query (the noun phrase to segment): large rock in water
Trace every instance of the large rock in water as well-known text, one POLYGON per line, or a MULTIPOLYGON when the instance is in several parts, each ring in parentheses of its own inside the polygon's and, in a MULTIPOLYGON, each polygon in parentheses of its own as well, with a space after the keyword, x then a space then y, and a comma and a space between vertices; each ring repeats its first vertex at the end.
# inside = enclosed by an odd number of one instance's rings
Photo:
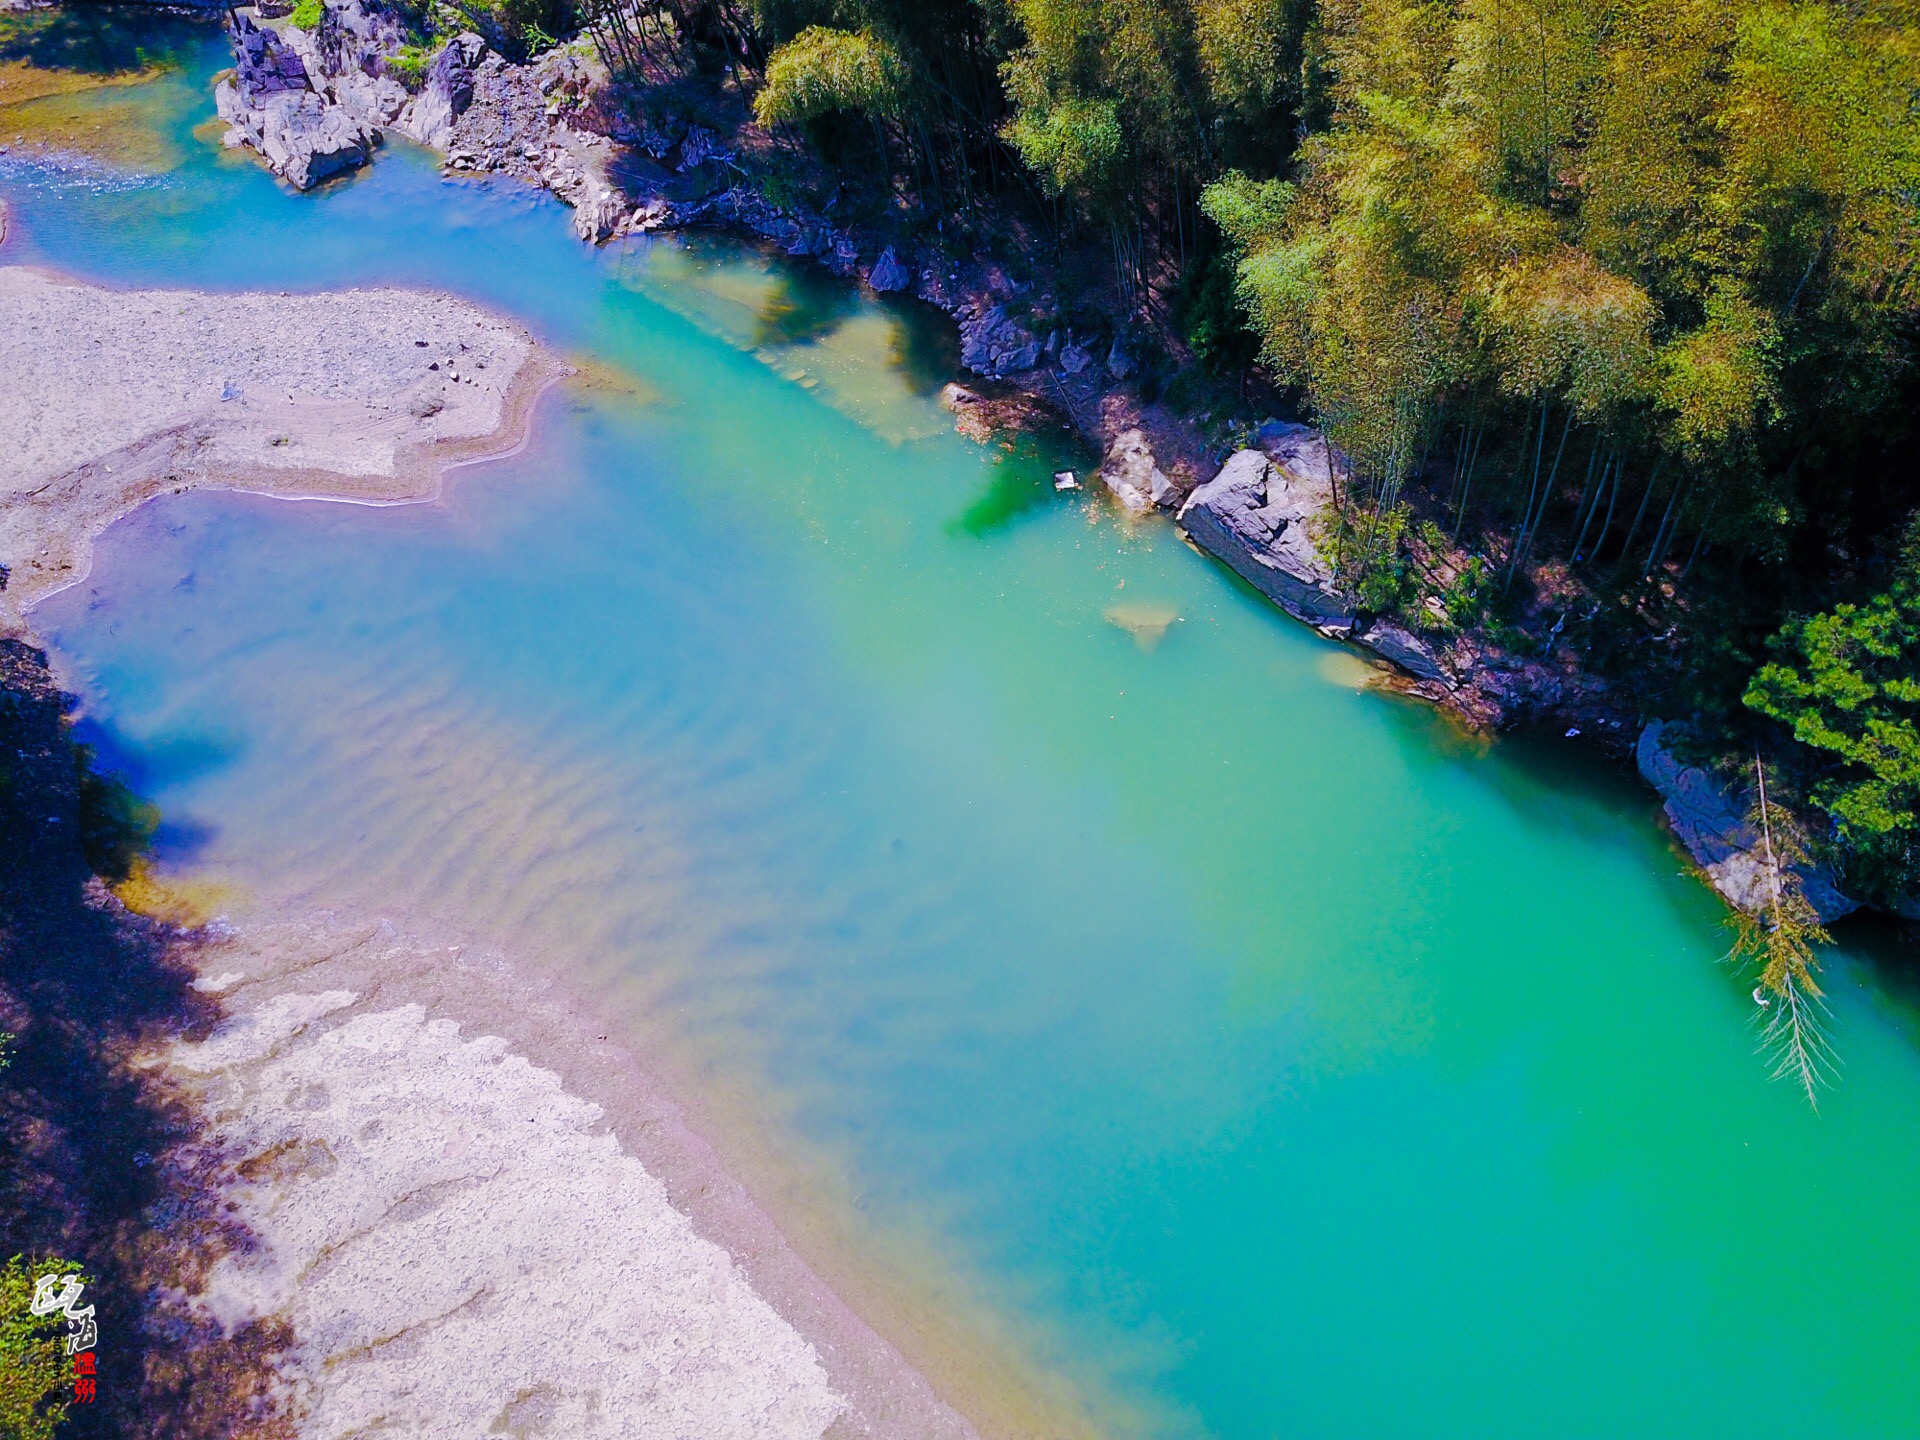
POLYGON ((1259 450, 1245 449, 1234 453, 1215 477, 1195 489, 1178 513, 1178 521, 1197 545, 1223 561, 1290 614, 1314 624, 1352 623, 1352 604, 1333 589, 1333 574, 1308 533, 1308 525, 1330 499, 1330 485, 1303 465, 1277 464, 1259 450))
POLYGON ((1108 449, 1100 471, 1100 478, 1127 510, 1135 514, 1144 514, 1153 510, 1161 495, 1173 495, 1173 484, 1161 470, 1144 432, 1138 429, 1130 429, 1115 437, 1108 449))
POLYGON ((215 90, 216 110, 229 127, 223 141, 229 146, 250 145, 272 169, 302 191, 334 174, 366 164, 379 140, 378 132, 312 88, 312 73, 307 61, 273 31, 255 26, 242 12, 234 11, 230 22, 236 60, 235 77, 221 81, 215 90))
POLYGON ((905 265, 901 263, 892 247, 887 247, 881 254, 870 273, 868 283, 875 292, 886 293, 906 290, 912 283, 913 277, 905 265))
POLYGON ((232 80, 223 81, 215 90, 216 110, 230 127, 224 139, 230 147, 245 143, 255 149, 272 169, 300 190, 308 189, 329 176, 367 164, 378 138, 340 107, 330 105, 311 90, 289 90, 270 93, 249 103, 232 80))
MULTIPOLYGON (((1716 890, 1734 907, 1751 913, 1760 911, 1769 901, 1772 884, 1762 835, 1748 822, 1745 811, 1704 768, 1686 765, 1670 748, 1668 736, 1673 727, 1657 720, 1643 730, 1635 753, 1641 775, 1662 795, 1669 824, 1716 890)), ((1805 863, 1791 867, 1806 898, 1823 923, 1830 923, 1858 909, 1860 903, 1840 893, 1828 869, 1805 863)))

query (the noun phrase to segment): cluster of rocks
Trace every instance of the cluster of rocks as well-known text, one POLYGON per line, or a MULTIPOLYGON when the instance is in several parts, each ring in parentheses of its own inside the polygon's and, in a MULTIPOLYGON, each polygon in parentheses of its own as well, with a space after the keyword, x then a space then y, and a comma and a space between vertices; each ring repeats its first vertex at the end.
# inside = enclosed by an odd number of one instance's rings
POLYGON ((796 258, 813 258, 836 274, 850 278, 860 273, 860 246, 850 230, 832 225, 823 219, 777 206, 748 185, 736 184, 714 195, 692 201, 674 202, 658 196, 637 210, 633 228, 646 230, 703 227, 727 228, 753 234, 796 258))
POLYGON ((575 231, 595 242, 609 236, 630 209, 606 177, 614 148, 604 136, 568 124, 598 80, 589 61, 569 48, 552 51, 532 65, 514 65, 492 52, 480 34, 464 33, 441 46, 419 74, 396 63, 409 38, 398 17, 360 0, 330 0, 312 32, 278 19, 259 24, 245 9, 229 14, 237 70, 216 88, 216 105, 229 127, 225 143, 255 148, 273 170, 301 189, 368 162, 387 132, 396 133, 443 152, 455 168, 506 173, 545 185, 575 208, 575 231))
POLYGON ((492 54, 469 70, 469 97, 441 144, 450 168, 506 174, 546 187, 573 209, 573 229, 580 238, 596 245, 635 223, 632 204, 609 176, 617 151, 609 137, 571 123, 603 77, 596 64, 569 49, 556 49, 529 65, 514 65, 492 54))
POLYGON ((1054 329, 1040 337, 1016 319, 1007 304, 999 303, 991 291, 979 299, 964 300, 949 308, 959 328, 964 367, 987 378, 1009 378, 1026 375, 1047 366, 1056 369, 1060 376, 1090 384, 1124 381, 1138 371, 1136 363, 1117 338, 1108 345, 1103 363, 1095 346, 1054 329))
MULTIPOLYGON (((230 21, 236 59, 235 75, 218 83, 215 94, 217 111, 228 127, 223 141, 231 148, 245 143, 262 155, 269 167, 303 191, 333 175, 368 163, 379 133, 315 87, 306 56, 274 29, 257 26, 242 12, 235 11, 230 21)), ((297 28, 288 26, 290 33, 305 36, 297 28)))
POLYGON ((1675 752, 1675 740, 1685 740, 1683 727, 1656 721, 1644 727, 1635 750, 1639 773, 1661 794, 1670 826, 1713 887, 1735 908, 1751 913, 1764 913, 1787 871, 1824 925, 1860 909, 1860 903, 1841 892, 1830 869, 1807 861, 1783 867, 1769 851, 1764 835, 1748 818, 1751 809, 1703 767, 1690 765, 1675 752))

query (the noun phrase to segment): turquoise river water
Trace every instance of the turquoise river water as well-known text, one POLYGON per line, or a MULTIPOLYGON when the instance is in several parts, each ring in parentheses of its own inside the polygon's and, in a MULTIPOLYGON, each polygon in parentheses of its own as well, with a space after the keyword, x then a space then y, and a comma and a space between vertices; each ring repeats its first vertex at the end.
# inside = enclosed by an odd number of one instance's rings
POLYGON ((635 1023, 819 1176, 854 1232, 911 1257, 1118 1435, 1221 1437, 1910 1437, 1920 1432, 1920 1027, 1890 968, 1844 946, 1829 965, 1843 1077, 1815 1114, 1755 1056, 1748 987, 1724 966, 1720 905, 1684 873, 1644 792, 1558 744, 1473 744, 1423 709, 1357 687, 1355 663, 1267 608, 1156 520, 1131 528, 1096 499, 1052 497, 1043 456, 1009 456, 956 437, 932 399, 952 360, 927 319, 718 243, 586 250, 557 203, 514 186, 442 180, 428 157, 396 148, 355 181, 296 197, 206 138, 216 47, 196 40, 153 104, 179 162, 144 178, 0 159, 0 186, 20 222, 6 255, 118 284, 300 289, 375 282, 448 288, 515 315, 562 351, 597 359, 595 382, 549 391, 525 452, 457 473, 441 503, 388 510, 197 494, 153 504, 108 533, 91 577, 35 612, 107 755, 164 808, 168 861, 255 893, 364 904, 546 959, 635 1023))

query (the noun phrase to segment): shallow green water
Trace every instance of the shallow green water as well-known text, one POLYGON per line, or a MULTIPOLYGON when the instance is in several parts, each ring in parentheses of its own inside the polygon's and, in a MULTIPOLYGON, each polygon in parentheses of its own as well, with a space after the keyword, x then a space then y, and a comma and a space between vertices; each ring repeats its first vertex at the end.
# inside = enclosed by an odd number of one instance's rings
POLYGON ((441 181, 421 157, 396 151, 351 184, 297 198, 192 140, 205 107, 174 114, 182 167, 151 182, 0 166, 22 233, 7 255, 118 282, 305 288, 381 280, 473 294, 635 382, 550 395, 526 453, 461 475, 442 504, 385 511, 198 495, 153 505, 109 534, 91 579, 37 612, 88 707, 92 731, 168 813, 170 857, 258 891, 369 904, 544 958, 657 1027, 661 1039, 844 1187, 858 1224, 909 1243, 1122 1431, 1228 1437, 1907 1436, 1920 1430, 1915 1011, 1866 965, 1834 957, 1835 1036, 1847 1070, 1818 1113, 1765 1076, 1713 899, 1681 874, 1644 794, 1557 745, 1473 747, 1422 710, 1357 690, 1329 647, 1263 607, 1156 521, 1131 530, 1095 501, 1053 499, 1039 458, 1001 462, 948 432, 929 396, 943 363, 915 323, 728 249, 585 252, 554 203, 511 188, 441 181), (1177 612, 1157 645, 1108 617, 1177 612))

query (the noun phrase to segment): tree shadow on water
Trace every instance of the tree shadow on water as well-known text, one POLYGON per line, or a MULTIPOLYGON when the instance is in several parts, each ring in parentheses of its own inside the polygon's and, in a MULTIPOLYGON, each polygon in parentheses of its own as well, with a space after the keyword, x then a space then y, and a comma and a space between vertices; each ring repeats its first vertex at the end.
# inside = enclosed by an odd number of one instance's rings
POLYGON ((911 393, 921 396, 936 394, 961 371, 961 348, 958 330, 951 318, 930 303, 913 298, 886 296, 879 302, 895 322, 890 358, 894 369, 901 375, 911 393))
POLYGON ((755 316, 754 345, 792 346, 816 342, 833 332, 856 310, 858 295, 849 284, 817 266, 782 264, 773 272, 776 283, 755 316))
POLYGON ((41 10, 0 13, 0 61, 25 61, 38 68, 75 72, 95 76, 123 75, 170 63, 178 53, 206 32, 208 22, 160 13, 143 6, 74 3, 41 10))

